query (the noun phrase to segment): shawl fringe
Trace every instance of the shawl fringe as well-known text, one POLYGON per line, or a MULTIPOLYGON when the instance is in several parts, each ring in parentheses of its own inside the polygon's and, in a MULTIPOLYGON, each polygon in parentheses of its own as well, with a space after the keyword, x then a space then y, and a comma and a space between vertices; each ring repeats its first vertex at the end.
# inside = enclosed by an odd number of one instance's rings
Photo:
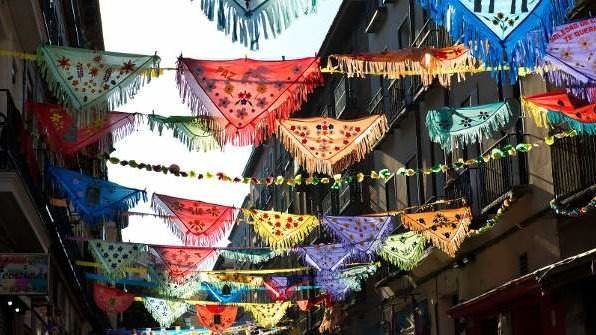
POLYGON ((592 135, 596 135, 596 122, 592 123, 584 123, 567 116, 562 113, 553 111, 549 111, 545 114, 547 119, 550 124, 567 124, 568 127, 574 130, 579 134, 592 135))
POLYGON ((534 121, 537 127, 544 128, 548 127, 549 123, 547 116, 547 112, 548 112, 545 108, 538 106, 535 104, 522 97, 522 106, 525 113, 531 117, 534 121))
POLYGON ((256 264, 266 262, 281 254, 274 251, 269 252, 266 254, 252 254, 245 252, 234 250, 221 249, 223 250, 219 250, 219 254, 223 257, 227 259, 234 260, 240 262, 247 262, 252 264, 256 264))
MULTIPOLYGON (((412 249, 410 254, 406 255, 400 256, 395 255, 396 252, 390 252, 385 248, 381 248, 379 251, 379 256, 385 260, 405 271, 410 271, 415 268, 418 263, 424 254, 425 248, 425 242, 421 243, 418 243, 415 248, 412 249)), ((424 238, 421 239, 424 241, 424 238)))
POLYGON ((352 249, 353 257, 349 260, 364 261, 371 261, 375 259, 378 251, 387 237, 389 236, 392 230, 393 226, 391 217, 387 217, 374 241, 367 240, 363 241, 366 243, 371 242, 369 248, 365 251, 360 250, 358 246, 360 242, 349 242, 342 233, 341 228, 329 223, 328 221, 324 220, 323 221, 330 232, 338 239, 342 241, 342 244, 349 245, 352 249))
POLYGON ((142 114, 134 113, 130 113, 126 118, 119 121, 116 127, 112 126, 112 131, 108 133, 99 140, 99 147, 101 152, 111 152, 111 145, 123 139, 133 133, 140 125, 144 123, 144 117, 142 114))
POLYGON ((204 136, 200 136, 193 133, 187 129, 183 122, 171 122, 165 121, 149 116, 147 119, 151 131, 154 131, 156 127, 159 134, 161 137, 164 127, 172 131, 174 137, 187 146, 188 150, 198 152, 219 151, 223 150, 224 144, 224 138, 223 133, 224 129, 217 120, 206 118, 201 118, 201 124, 209 134, 204 136))
POLYGON ((265 328, 270 328, 275 327, 278 323, 284 316, 287 310, 291 305, 291 301, 282 302, 270 304, 250 305, 246 305, 244 308, 250 312, 257 324, 265 328), (272 311, 275 313, 268 313, 272 315, 266 315, 267 311, 272 311))

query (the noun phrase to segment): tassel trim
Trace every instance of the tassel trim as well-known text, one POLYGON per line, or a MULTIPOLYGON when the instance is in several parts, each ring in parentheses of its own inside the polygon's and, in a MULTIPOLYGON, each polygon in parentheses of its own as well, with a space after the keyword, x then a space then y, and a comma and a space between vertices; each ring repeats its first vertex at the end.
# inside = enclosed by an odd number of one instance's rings
POLYGON ((153 317, 160 325, 162 327, 169 327, 173 323, 188 310, 188 305, 183 302, 173 302, 155 298, 150 299, 146 298, 143 301, 145 307, 153 317), (159 304, 161 302, 167 306, 167 315, 163 314, 158 305, 153 303, 154 302, 159 304))
POLYGON ((185 121, 170 121, 166 118, 152 115, 149 115, 147 119, 151 131, 154 131, 156 127, 159 134, 161 137, 164 127, 172 131, 174 137, 187 146, 188 150, 198 152, 219 151, 223 150, 224 144, 224 138, 223 133, 224 129, 217 120, 205 118, 196 118, 191 122, 198 122, 205 130, 205 136, 194 134, 187 126, 185 121))
POLYGON ((261 263, 266 262, 281 254, 281 253, 273 251, 268 251, 262 254, 251 254, 249 251, 245 252, 237 250, 231 250, 223 249, 219 251, 221 256, 225 258, 230 260, 234 260, 238 262, 247 262, 253 264, 257 264, 261 263))
POLYGON ((328 229, 337 239, 341 240, 343 244, 348 245, 352 247, 353 258, 351 259, 358 261, 370 261, 374 260, 379 249, 382 245, 384 241, 389 235, 393 229, 392 217, 388 216, 376 237, 372 241, 369 239, 363 241, 364 244, 371 242, 369 246, 365 251, 360 248, 364 247, 358 242, 349 241, 342 232, 341 228, 331 223, 324 218, 323 217, 323 222, 328 229))
MULTIPOLYGON (((413 249, 407 250, 407 254, 401 255, 400 256, 399 252, 391 251, 389 247, 385 245, 379 250, 379 256, 390 263, 405 271, 410 271, 415 268, 418 263, 424 255, 425 245, 425 238, 420 234, 420 240, 413 249)), ((403 233, 406 234, 414 234, 419 235, 415 232, 403 233)))
POLYGON ((548 127, 549 123, 547 116, 548 110, 533 103, 522 97, 522 103, 523 111, 533 119, 537 127, 544 128, 548 127))
MULTIPOLYGON (((94 259, 96 263, 100 264, 101 273, 109 280, 112 281, 116 279, 125 279, 127 276, 127 268, 131 268, 134 263, 138 261, 138 257, 131 257, 127 260, 121 259, 121 261, 116 268, 112 268, 109 264, 105 262, 100 252, 93 244, 94 243, 89 243, 88 246, 89 251, 94 259)), ((136 256, 140 256, 142 252, 147 252, 146 246, 139 245, 140 249, 136 254, 136 256)), ((115 241, 114 244, 118 244, 115 241)))
POLYGON ((244 306, 245 309, 250 312, 253 318, 257 324, 264 328, 271 328, 276 326, 279 322, 285 315, 287 310, 291 305, 291 301, 286 301, 273 304, 249 305, 244 306), (274 313, 270 313, 271 310, 274 313))
POLYGON ((562 113, 557 112, 549 110, 546 114, 546 119, 547 117, 549 123, 554 124, 567 124, 568 127, 574 130, 581 135, 596 135, 596 123, 584 123, 567 116, 562 113))

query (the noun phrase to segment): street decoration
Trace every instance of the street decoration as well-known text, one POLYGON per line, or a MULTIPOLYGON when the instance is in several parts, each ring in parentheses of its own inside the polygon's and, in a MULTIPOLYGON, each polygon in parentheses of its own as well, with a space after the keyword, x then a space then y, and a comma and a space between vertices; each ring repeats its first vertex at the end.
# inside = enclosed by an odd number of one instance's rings
POLYGON ((49 254, 33 253, 0 253, 0 296, 43 296, 49 294, 50 262, 49 254))
POLYGON ((255 232, 264 239, 273 250, 279 251, 291 248, 303 241, 319 224, 319 220, 316 216, 308 215, 291 214, 272 211, 265 211, 253 209, 242 209, 245 216, 251 219, 255 232))
POLYGON ((517 198, 514 196, 513 191, 509 191, 504 197, 503 201, 501 205, 497 210, 496 214, 492 217, 486 220, 483 226, 477 229, 469 231, 469 236, 477 235, 482 234, 490 230, 502 219, 505 214, 510 208, 513 203, 517 201, 517 198))
POLYGON ((320 271, 315 275, 315 283, 334 300, 343 300, 347 294, 353 291, 357 292, 362 289, 362 281, 364 280, 376 272, 377 268, 373 263, 368 265, 362 265, 338 271, 330 271, 326 270, 320 271))
POLYGON ((392 216, 324 216, 321 221, 325 227, 345 245, 351 247, 355 256, 365 258, 370 258, 374 257, 378 248, 379 248, 386 236, 390 234, 394 227, 392 216))
POLYGON ((335 272, 344 265, 352 256, 352 247, 348 245, 339 243, 333 244, 320 244, 300 247, 297 251, 302 253, 305 262, 314 268, 318 271, 324 271, 335 272))
POLYGON ((200 283, 205 289, 208 293, 211 300, 219 302, 228 303, 241 301, 245 296, 248 291, 248 288, 241 285, 223 285, 225 286, 217 285, 207 282, 200 283))
POLYGON ((588 104, 581 102, 569 95, 564 91, 556 91, 527 97, 522 100, 525 111, 535 120, 537 127, 546 127, 550 125, 561 124, 565 124, 571 129, 579 134, 596 135, 596 103, 588 104))
POLYGON ((74 119, 63 106, 54 104, 36 103, 27 102, 26 109, 34 115, 37 121, 37 127, 52 151, 67 155, 71 155, 92 144, 98 143, 100 152, 106 151, 111 149, 111 144, 127 136, 134 131, 135 127, 141 119, 140 115, 136 114, 117 112, 109 112, 104 114, 92 117, 91 123, 84 127, 78 127, 74 119))
POLYGON ((525 1, 508 0, 498 1, 482 0, 478 1, 466 0, 419 0, 422 7, 428 11, 432 19, 440 25, 445 26, 452 39, 462 41, 465 46, 469 48, 472 55, 494 70, 507 70, 512 82, 517 81, 518 69, 522 67, 535 68, 546 49, 547 37, 554 28, 565 21, 567 12, 573 7, 573 1, 563 0, 547 0, 525 1))
POLYGON ((274 301, 283 301, 290 300, 300 285, 295 284, 290 286, 289 278, 281 276, 273 276, 265 280, 263 284, 269 297, 274 301))
POLYGON ((108 278, 125 278, 129 267, 132 267, 135 263, 140 262, 146 259, 147 249, 145 245, 133 243, 125 243, 100 240, 91 240, 88 244, 89 251, 95 261, 100 267, 100 272, 108 278))
MULTIPOLYGON (((190 271, 189 273, 184 276, 184 280, 177 280, 172 277, 167 269, 164 272, 162 268, 155 267, 150 274, 151 282, 155 282, 156 290, 160 297, 180 298, 187 299, 192 297, 201 292, 202 288, 201 284, 205 276, 202 274, 195 271, 190 271)), ((192 266, 187 269, 192 270, 192 266)))
POLYGON ((284 316, 286 313, 287 309, 291 306, 291 302, 286 301, 284 302, 279 302, 268 304, 253 304, 245 306, 245 309, 250 312, 253 317, 254 321, 260 326, 264 328, 268 328, 275 327, 278 323, 284 316))
POLYGON ((262 276, 252 275, 237 273, 209 273, 208 276, 208 281, 210 285, 216 288, 221 290, 224 286, 233 287, 253 288, 262 287, 264 280, 262 276))
POLYGON ((93 284, 93 295, 95 303, 97 307, 107 313, 122 313, 126 311, 131 306, 134 301, 134 295, 115 288, 110 288, 97 283, 93 284))
POLYGON ((212 21, 216 20, 218 30, 223 31, 226 35, 230 35, 233 42, 239 42, 252 49, 259 49, 259 39, 264 38, 275 37, 290 26, 293 21, 300 16, 315 12, 317 6, 318 0, 251 0, 240 2, 229 0, 201 0, 201 8, 208 19, 212 21))
POLYGON ((174 235, 178 236, 186 245, 203 246, 212 246, 222 239, 234 223, 234 219, 236 211, 233 207, 209 203, 197 200, 186 199, 160 194, 154 193, 152 199, 152 208, 158 213, 164 216, 164 220, 174 235))
POLYGON ((426 119, 426 123, 430 139, 434 142, 439 143, 444 150, 450 151, 456 148, 462 148, 466 145, 480 142, 484 139, 492 137, 505 129, 510 123, 512 116, 512 111, 508 102, 498 102, 479 106, 455 108, 449 107, 444 107, 434 110, 429 110, 426 119))
POLYGON ((247 262, 253 264, 257 264, 269 261, 281 253, 273 251, 266 248, 260 248, 258 249, 239 249, 235 250, 231 249, 221 249, 219 252, 221 256, 227 259, 234 260, 238 262, 247 262))
POLYGON ((555 212, 558 215, 570 217, 579 217, 590 214, 593 215, 596 213, 596 196, 594 196, 585 206, 577 208, 565 208, 559 203, 558 199, 554 199, 550 201, 550 206, 555 212))
POLYGON ((167 327, 171 326, 174 322, 188 310, 188 306, 185 302, 181 302, 156 298, 152 297, 144 297, 143 300, 144 305, 147 310, 158 323, 162 327, 167 327))
POLYGON ((202 151, 204 152, 223 149, 223 139, 221 135, 223 130, 208 129, 207 122, 204 118, 191 116, 171 116, 167 117, 153 114, 147 116, 149 126, 152 131, 156 129, 161 136, 164 128, 172 131, 174 137, 187 146, 189 151, 202 151))
POLYGON ((118 213, 126 211, 135 206, 142 200, 147 201, 146 191, 127 187, 108 181, 92 177, 59 167, 53 166, 49 166, 48 171, 53 178, 55 185, 64 192, 84 221, 91 224, 95 223, 102 219, 106 220, 115 221, 118 217, 118 213))
POLYGON ((38 49, 38 62, 41 72, 54 96, 66 107, 71 111, 78 124, 88 125, 92 122, 94 117, 98 117, 104 112, 115 109, 132 98, 144 84, 150 80, 161 59, 156 55, 151 56, 92 50, 64 47, 52 45, 40 45, 38 49))
POLYGON ((435 211, 416 213, 405 213, 401 215, 402 224, 412 231, 420 233, 436 247, 451 257, 454 257, 461 244, 468 235, 468 231, 472 216, 469 206, 453 209, 446 209, 435 211))
POLYGON ((405 271, 409 271, 413 269, 423 257, 425 248, 425 237, 417 232, 407 232, 390 236, 384 241, 379 251, 379 256, 390 263, 405 271))
POLYGON ((468 49, 462 45, 455 45, 450 47, 442 48, 429 47, 421 48, 407 48, 391 51, 385 51, 377 53, 347 54, 333 54, 328 57, 327 65, 323 72, 345 74, 349 77, 363 77, 371 75, 376 75, 391 79, 401 79, 407 76, 419 75, 424 86, 432 85, 433 79, 437 78, 440 84, 446 87, 450 86, 454 73, 458 81, 464 79, 465 73, 478 71, 480 65, 470 53, 468 49))
POLYGON ((358 119, 350 120, 341 120, 325 117, 320 117, 301 119, 291 119, 279 121, 279 127, 277 135, 286 149, 308 173, 321 173, 329 175, 340 173, 349 166, 365 158, 367 154, 371 152, 380 139, 384 136, 388 129, 387 118, 383 115, 374 115, 358 119))
POLYGON ((297 300, 296 303, 300 310, 303 311, 307 311, 311 310, 314 306, 321 305, 325 307, 331 307, 332 305, 331 297, 329 295, 325 294, 321 294, 317 296, 318 297, 307 299, 301 300, 297 300))
POLYGON ((588 18, 583 20, 562 25, 556 28, 555 32, 551 35, 544 58, 544 63, 549 70, 544 74, 548 80, 554 83, 558 86, 566 86, 569 93, 596 104, 596 57, 592 45, 596 38, 596 18, 588 18))
POLYGON ((190 275, 195 274, 201 264, 210 259, 216 258, 217 254, 214 249, 206 248, 191 248, 171 246, 152 246, 152 249, 155 250, 166 267, 169 277, 172 281, 180 284, 187 280, 190 275))
POLYGON ((273 61, 262 61, 250 59, 242 59, 223 61, 197 60, 181 57, 178 62, 177 82, 182 98, 188 104, 194 115, 205 117, 206 123, 210 129, 223 130, 223 142, 238 145, 258 145, 275 132, 275 120, 286 119, 306 102, 308 95, 322 83, 322 75, 319 68, 319 59, 314 57, 291 60, 273 61))
POLYGON ((214 334, 222 334, 235 323, 238 310, 238 306, 212 305, 195 305, 195 310, 197 318, 202 325, 210 330, 214 334))

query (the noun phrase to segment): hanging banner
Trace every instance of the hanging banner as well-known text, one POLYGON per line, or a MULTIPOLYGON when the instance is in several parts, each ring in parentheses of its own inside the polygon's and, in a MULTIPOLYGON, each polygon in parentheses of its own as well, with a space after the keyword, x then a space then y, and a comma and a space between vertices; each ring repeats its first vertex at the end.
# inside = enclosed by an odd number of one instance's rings
POLYGON ((48 295, 49 264, 49 255, 45 254, 28 254, 8 253, 6 254, 0 254, 0 295, 48 295))

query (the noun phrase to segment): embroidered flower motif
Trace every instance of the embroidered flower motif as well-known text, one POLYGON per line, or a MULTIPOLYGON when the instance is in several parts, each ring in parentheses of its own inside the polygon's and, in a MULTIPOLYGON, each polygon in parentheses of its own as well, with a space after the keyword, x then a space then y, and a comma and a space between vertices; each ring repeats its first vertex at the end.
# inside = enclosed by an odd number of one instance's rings
POLYGON ((273 85, 276 89, 280 90, 284 87, 284 83, 281 81, 275 81, 273 85))
POLYGON ((209 92, 211 92, 217 88, 216 83, 214 80, 210 80, 206 82, 206 90, 209 92))
POLYGON ((66 56, 62 56, 57 62, 58 62, 58 66, 59 66, 64 69, 67 70, 69 69, 71 64, 70 63, 70 59, 65 57, 66 56))
POLYGON ((244 119, 248 114, 246 110, 246 108, 236 109, 236 114, 237 118, 242 119, 244 119))
POLYGON ((295 74, 300 74, 301 71, 302 73, 302 67, 301 69, 300 65, 296 65, 292 68, 292 72, 295 74))
POLYGON ((251 105, 253 104, 249 101, 252 97, 251 93, 247 92, 248 91, 244 91, 238 94, 239 101, 238 101, 241 105, 245 105, 249 104, 251 105))
POLYGON ((257 107, 261 108, 265 108, 267 105, 267 99, 264 97, 259 97, 261 98, 257 98, 257 107))
POLYGON ((466 127, 470 127, 472 124, 472 120, 470 118, 466 117, 462 118, 459 122, 461 126, 466 127))
POLYGON ((264 94, 267 90, 267 86, 261 83, 257 85, 256 90, 259 94, 264 94))
POLYGON ((223 98, 220 98, 219 101, 219 105, 223 108, 227 108, 231 102, 228 98, 227 96, 223 98))
POLYGON ((481 120, 487 120, 489 118, 490 114, 486 111, 480 111, 478 115, 481 120))
POLYGON ((98 68, 94 67, 92 67, 89 71, 89 75, 93 77, 96 77, 97 76, 99 71, 98 68))
POLYGON ((232 94, 234 90, 234 86, 232 84, 228 83, 226 85, 225 83, 224 89, 223 89, 226 94, 231 95, 232 95, 232 94))
POLYGON ((569 48, 564 48, 561 53, 561 57, 568 60, 572 58, 572 50, 569 48))
POLYGON ((127 60, 129 61, 124 63, 123 64, 120 69, 120 72, 125 74, 130 72, 134 70, 135 66, 135 65, 131 60, 127 60))

